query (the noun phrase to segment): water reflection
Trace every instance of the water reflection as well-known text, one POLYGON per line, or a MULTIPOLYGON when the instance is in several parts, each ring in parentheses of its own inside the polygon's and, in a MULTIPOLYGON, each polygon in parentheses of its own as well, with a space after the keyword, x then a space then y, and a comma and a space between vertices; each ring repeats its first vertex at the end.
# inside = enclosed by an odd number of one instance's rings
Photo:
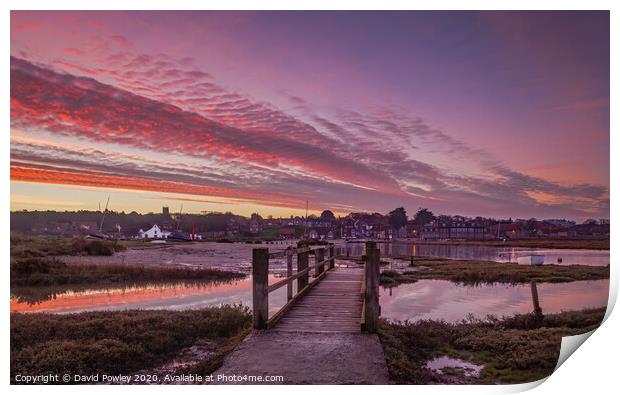
MULTIPOLYGON (((252 306, 252 280, 250 276, 243 279, 224 282, 203 284, 197 283, 178 283, 154 284, 105 289, 73 290, 62 292, 56 292, 49 298, 34 304, 26 297, 28 289, 23 289, 12 290, 10 305, 10 312, 38 312, 71 313, 87 311, 138 309, 170 309, 174 310, 195 309, 226 304, 243 304, 247 306, 252 306)), ((286 286, 269 294, 269 314, 274 314, 286 301, 286 286)), ((271 275, 268 283, 279 281, 278 277, 271 275)))
POLYGON ((231 284, 239 279, 223 279, 219 280, 177 280, 173 282, 167 281, 148 281, 120 284, 92 284, 78 285, 74 284, 55 286, 11 286, 11 300, 16 302, 32 305, 55 299, 60 295, 103 293, 113 293, 120 290, 124 293, 129 290, 134 289, 160 289, 169 287, 173 285, 177 287, 207 287, 225 284, 231 284))
MULTIPOLYGON (((12 292, 10 304, 10 312, 38 312, 71 313, 87 311, 138 309, 169 309, 178 310, 203 308, 225 304, 242 304, 252 307, 252 278, 247 278, 216 284, 177 283, 167 284, 154 284, 121 288, 69 291, 54 294, 51 298, 33 304, 12 292)), ((513 286, 507 285, 460 286, 446 280, 421 280, 412 284, 405 284, 389 289, 381 288, 380 299, 382 317, 394 320, 442 319, 452 322, 463 320, 470 314, 482 319, 489 313, 499 317, 532 312, 532 289, 530 284, 513 286)), ((609 280, 600 280, 553 284, 544 283, 536 285, 542 311, 547 314, 568 310, 607 306, 609 280)), ((269 315, 273 315, 286 301, 286 286, 269 294, 269 315)), ((269 283, 278 282, 278 277, 270 275, 269 283)))
MULTIPOLYGON (((390 290, 381 288, 380 299, 382 317, 394 320, 444 319, 449 322, 456 322, 466 318, 470 313, 477 318, 485 318, 489 313, 499 317, 532 312, 532 294, 530 284, 512 286, 502 284, 478 286, 460 286, 446 280, 421 280, 412 284, 403 284, 390 290)), ((607 306, 609 280, 596 280, 554 284, 544 283, 536 285, 542 311, 546 314, 557 313, 563 310, 577 310, 585 308, 607 306)))
MULTIPOLYGON (((549 249, 543 249, 516 247, 499 247, 467 245, 416 244, 395 242, 393 243, 378 243, 382 256, 398 256, 431 257, 470 260, 481 260, 501 262, 513 262, 526 263, 522 257, 533 254, 541 254, 545 256, 545 264, 571 265, 576 264, 594 266, 605 266, 610 263, 609 250, 549 249), (561 262, 557 260, 561 257, 561 262)), ((364 251, 364 243, 349 243, 347 249, 351 255, 362 255, 364 251)))
POLYGON ((444 374, 443 369, 448 368, 457 368, 462 370, 464 375, 468 377, 478 377, 481 371, 484 367, 484 365, 480 365, 467 361, 459 359, 447 357, 448 356, 442 356, 434 358, 426 362, 426 368, 427 368, 440 374, 444 374))

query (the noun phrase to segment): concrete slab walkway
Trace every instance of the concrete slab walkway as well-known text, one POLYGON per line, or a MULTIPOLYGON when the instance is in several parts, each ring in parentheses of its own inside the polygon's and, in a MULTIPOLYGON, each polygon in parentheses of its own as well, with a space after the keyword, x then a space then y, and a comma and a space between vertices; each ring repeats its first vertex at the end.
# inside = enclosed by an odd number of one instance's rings
POLYGON ((362 333, 333 333, 287 332, 270 330, 268 331, 256 331, 247 336, 232 353, 227 356, 221 368, 214 373, 214 384, 388 384, 388 373, 384 353, 377 335, 362 333), (218 380, 218 375, 259 376, 283 376, 283 382, 262 382, 248 381, 230 382, 218 380))

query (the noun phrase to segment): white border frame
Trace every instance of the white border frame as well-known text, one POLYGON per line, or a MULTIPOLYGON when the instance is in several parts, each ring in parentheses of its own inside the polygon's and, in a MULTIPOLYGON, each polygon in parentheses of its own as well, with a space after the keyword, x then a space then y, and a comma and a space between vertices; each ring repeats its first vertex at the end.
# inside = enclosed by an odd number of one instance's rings
MULTIPOLYGON (((9 234, 10 210, 9 194, 10 140, 10 108, 9 97, 6 93, 10 84, 9 62, 10 10, 44 9, 49 10, 129 10, 133 9, 188 10, 210 9, 217 10, 267 10, 274 9, 307 10, 387 9, 398 10, 486 10, 564 10, 569 9, 610 10, 611 40, 611 70, 620 70, 618 55, 618 2, 598 0, 582 1, 567 0, 563 1, 535 0, 510 1, 472 0, 466 2, 457 0, 425 1, 386 0, 373 2, 364 0, 327 1, 323 0, 288 2, 280 0, 208 2, 185 0, 166 1, 158 0, 128 2, 117 0, 100 1, 57 0, 53 2, 30 0, 15 1, 10 0, 2 3, 5 10, 0 17, 0 24, 4 38, 1 43, 4 55, 2 80, 4 92, 2 96, 1 115, 6 134, 1 147, 5 165, 0 168, 6 181, 1 185, 4 198, 0 212, 3 225, 0 231, 4 254, 5 274, 8 269, 9 234)), ((564 394, 607 393, 609 389, 616 387, 617 360, 619 324, 618 313, 614 313, 587 342, 587 347, 580 347, 575 356, 571 357, 542 385, 534 391, 541 394, 560 392, 564 394)), ((541 382, 506 386, 408 386, 390 386, 388 390, 395 393, 451 393, 456 390, 463 393, 508 393, 524 391, 536 387, 546 380, 541 382)), ((195 386, 173 387, 167 386, 137 387, 129 386, 112 387, 106 386, 90 386, 88 392, 101 393, 114 389, 123 392, 146 391, 160 393, 173 390, 201 393, 205 391, 220 393, 239 390, 232 386, 204 387, 195 386)), ((9 324, 8 301, 5 301, 7 308, 2 317, 2 366, 5 373, 0 376, 0 380, 8 386, 9 382, 9 324)), ((615 303, 618 288, 617 253, 613 247, 610 252, 611 267, 610 296, 607 317, 615 303)), ((249 389, 263 395, 269 392, 283 393, 292 391, 303 394, 318 391, 318 387, 313 386, 279 387, 254 387, 249 389)), ((326 390, 353 393, 375 393, 384 389, 373 386, 345 386, 335 388, 331 386, 326 390)), ((620 152, 618 140, 611 131, 618 129, 618 116, 612 110, 610 126, 610 152, 620 152)), ((81 386, 46 386, 44 390, 52 394, 70 394, 85 391, 81 386)), ((619 166, 618 157, 610 155, 611 176, 610 185, 610 195, 615 196, 619 189, 613 178, 619 166)), ((615 205, 611 205, 611 246, 616 244, 618 227, 616 222, 620 217, 615 205)), ((617 103, 618 79, 612 71, 610 103, 617 103)), ((20 393, 32 393, 43 388, 36 386, 11 386, 10 390, 20 393)), ((2 284, 6 296, 9 292, 8 275, 2 284)))

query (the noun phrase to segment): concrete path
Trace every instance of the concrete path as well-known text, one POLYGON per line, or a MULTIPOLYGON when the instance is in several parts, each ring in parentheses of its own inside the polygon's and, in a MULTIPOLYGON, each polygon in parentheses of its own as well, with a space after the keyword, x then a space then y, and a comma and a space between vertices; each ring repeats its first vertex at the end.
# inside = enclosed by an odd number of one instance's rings
POLYGON ((247 336, 234 351, 226 357, 222 367, 214 373, 214 384, 262 384, 254 381, 229 382, 218 380, 218 375, 259 376, 263 377, 277 375, 283 376, 283 382, 263 384, 388 384, 388 373, 384 354, 378 336, 364 333, 341 333, 283 332, 275 330, 256 331, 247 336))
POLYGON ((378 336, 361 332, 362 296, 360 292, 363 275, 362 268, 338 267, 328 272, 325 278, 313 287, 288 310, 272 330, 255 331, 245 338, 235 350, 225 358, 223 366, 214 373, 214 384, 261 384, 254 380, 243 380, 244 377, 255 376, 262 378, 269 376, 283 376, 280 382, 263 382, 267 384, 388 384, 388 372, 384 353, 378 336), (241 377, 240 381, 221 380, 223 375, 241 377))

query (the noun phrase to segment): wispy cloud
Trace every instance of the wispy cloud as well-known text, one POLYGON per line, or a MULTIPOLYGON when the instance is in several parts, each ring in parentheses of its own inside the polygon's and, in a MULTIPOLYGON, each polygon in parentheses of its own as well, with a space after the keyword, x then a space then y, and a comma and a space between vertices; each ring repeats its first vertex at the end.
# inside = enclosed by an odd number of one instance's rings
MULTIPOLYGON (((58 33, 68 42, 55 53, 43 55, 25 44, 11 56, 11 178, 15 180, 190 194, 198 201, 217 202, 213 197, 233 202, 249 201, 284 207, 301 207, 308 198, 314 206, 346 210, 386 210, 402 204, 412 209, 425 205, 440 211, 478 214, 519 213, 574 216, 605 215, 609 206, 608 186, 583 183, 562 183, 518 172, 494 155, 407 111, 388 105, 352 109, 330 104, 328 111, 297 93, 284 92, 285 103, 262 100, 226 87, 211 70, 204 70, 193 57, 143 52, 126 34, 104 34, 102 22, 71 15, 65 23, 89 27, 93 32, 74 43, 62 28, 58 33), (76 141, 72 147, 62 142, 76 141)), ((30 34, 49 22, 34 24, 25 22, 12 24, 13 35, 30 34)), ((608 106, 608 101, 595 99, 576 103, 569 108, 587 109, 608 106)))

